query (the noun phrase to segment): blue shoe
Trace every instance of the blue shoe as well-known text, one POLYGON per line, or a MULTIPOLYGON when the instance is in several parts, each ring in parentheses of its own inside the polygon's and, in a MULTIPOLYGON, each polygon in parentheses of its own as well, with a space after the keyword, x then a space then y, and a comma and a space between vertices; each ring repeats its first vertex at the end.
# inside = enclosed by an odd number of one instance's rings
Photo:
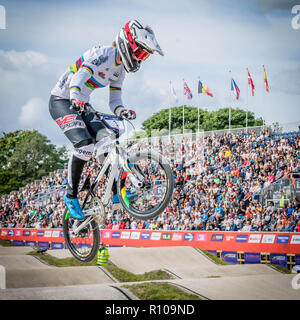
POLYGON ((137 193, 132 193, 128 191, 126 191, 127 198, 129 199, 133 197, 137 196, 137 193))
POLYGON ((66 205, 69 212, 70 216, 76 219, 83 219, 84 217, 84 213, 83 213, 78 200, 77 198, 74 199, 68 198, 66 194, 65 194, 63 198, 64 201, 66 205))
POLYGON ((112 203, 116 203, 114 204, 119 203, 120 203, 120 201, 118 195, 119 194, 113 194, 112 201, 112 203))

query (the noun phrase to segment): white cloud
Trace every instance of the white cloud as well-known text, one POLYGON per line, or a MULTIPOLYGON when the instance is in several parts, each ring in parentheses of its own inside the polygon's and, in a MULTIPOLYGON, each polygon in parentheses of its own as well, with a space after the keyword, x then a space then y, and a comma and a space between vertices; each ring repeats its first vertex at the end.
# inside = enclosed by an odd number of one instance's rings
POLYGON ((10 50, 8 51, 0 50, 0 67, 3 71, 27 73, 32 72, 32 75, 45 74, 50 75, 57 74, 57 62, 52 59, 44 54, 39 52, 30 50, 22 51, 10 50))
POLYGON ((44 123, 44 118, 46 106, 47 106, 44 100, 43 100, 39 97, 34 97, 27 101, 21 108, 21 110, 19 118, 19 123, 23 126, 29 127, 40 126, 43 121, 44 123))

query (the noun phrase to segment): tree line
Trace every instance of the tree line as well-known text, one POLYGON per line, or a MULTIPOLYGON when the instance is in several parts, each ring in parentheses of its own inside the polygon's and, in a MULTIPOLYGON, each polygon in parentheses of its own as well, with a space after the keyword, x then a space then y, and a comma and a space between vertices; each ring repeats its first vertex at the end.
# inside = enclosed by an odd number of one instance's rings
MULTIPOLYGON (((229 108, 223 108, 216 111, 210 111, 202 109, 199 109, 199 118, 200 130, 207 131, 229 129, 229 108)), ((153 130, 164 131, 169 130, 169 108, 160 110, 142 123, 142 129, 146 132, 147 136, 150 136, 153 130)), ((190 106, 184 106, 184 127, 185 131, 197 132, 198 128, 198 108, 190 106)), ((171 107, 171 132, 182 133, 183 125, 183 106, 171 107)), ((246 111, 237 107, 236 109, 231 109, 231 128, 237 128, 246 127, 246 111)), ((263 126, 263 118, 255 118, 254 112, 248 111, 248 127, 255 126, 263 126)))
POLYGON ((9 193, 10 191, 17 190, 31 182, 42 177, 50 172, 64 167, 66 160, 66 147, 56 147, 55 145, 51 144, 47 137, 35 130, 18 130, 12 132, 4 133, 0 140, 0 161, 1 165, 0 170, 0 195, 9 193))

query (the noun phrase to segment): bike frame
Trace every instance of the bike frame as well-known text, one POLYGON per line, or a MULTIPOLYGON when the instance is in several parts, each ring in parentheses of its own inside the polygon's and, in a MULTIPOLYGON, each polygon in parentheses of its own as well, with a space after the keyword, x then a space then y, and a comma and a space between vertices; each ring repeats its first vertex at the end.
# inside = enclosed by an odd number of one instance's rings
MULTIPOLYGON (((129 167, 129 156, 127 152, 119 145, 119 135, 117 134, 116 140, 112 142, 112 149, 109 153, 105 158, 102 165, 101 169, 96 178, 95 182, 88 188, 88 192, 86 196, 82 205, 83 209, 90 195, 92 198, 96 197, 94 191, 99 182, 103 177, 105 173, 109 166, 111 166, 111 169, 107 178, 105 189, 105 192, 101 200, 103 206, 107 205, 110 199, 112 187, 115 178, 117 174, 118 166, 122 169, 127 172, 127 176, 135 187, 141 187, 143 184, 143 177, 133 166, 129 167)), ((73 231, 77 233, 82 229, 89 223, 94 219, 95 215, 93 208, 85 210, 85 219, 82 221, 75 220, 73 227, 73 231)), ((108 119, 119 119, 119 117, 108 115, 97 112, 91 107, 91 111, 101 120, 105 117, 108 119)), ((107 125, 105 121, 101 121, 105 126, 109 133, 107 134, 115 134, 113 130, 109 127, 107 125)), ((101 147, 96 145, 97 155, 101 147)), ((104 152, 101 152, 98 157, 101 156, 104 152)))

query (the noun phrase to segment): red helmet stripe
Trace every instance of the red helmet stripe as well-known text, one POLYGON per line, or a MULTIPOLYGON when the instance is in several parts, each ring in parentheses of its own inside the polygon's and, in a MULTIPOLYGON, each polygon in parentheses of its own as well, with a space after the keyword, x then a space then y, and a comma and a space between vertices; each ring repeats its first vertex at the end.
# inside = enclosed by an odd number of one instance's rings
POLYGON ((129 41, 131 48, 133 51, 134 53, 135 49, 136 51, 138 47, 133 38, 130 30, 129 25, 130 21, 128 22, 127 22, 125 26, 125 30, 127 37, 128 41, 129 41))

